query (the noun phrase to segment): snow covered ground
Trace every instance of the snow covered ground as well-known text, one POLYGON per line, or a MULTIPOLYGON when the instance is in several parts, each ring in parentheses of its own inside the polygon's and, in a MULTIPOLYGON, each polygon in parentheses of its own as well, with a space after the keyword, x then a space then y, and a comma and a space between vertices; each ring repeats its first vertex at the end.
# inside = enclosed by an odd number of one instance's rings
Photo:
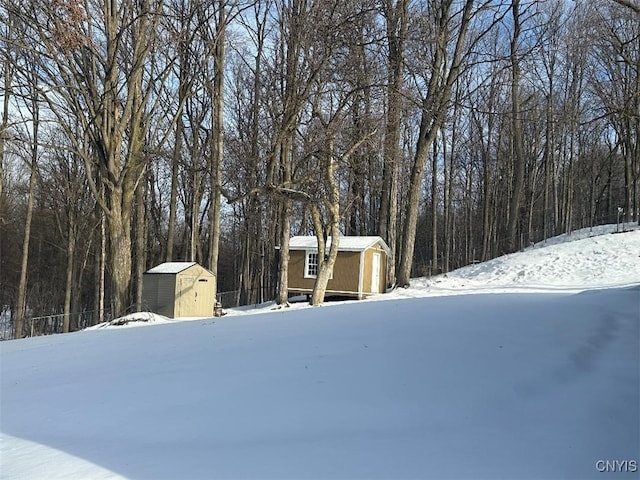
POLYGON ((88 331, 0 343, 0 479, 103 479, 119 478, 178 479, 245 478, 640 478, 640 230, 613 235, 601 230, 550 240, 545 245, 429 279, 416 279, 410 288, 358 302, 333 302, 312 309, 301 304, 273 312, 273 306, 232 310, 223 318, 176 321, 151 316, 124 325, 149 325, 149 329, 107 325, 88 331))
POLYGON ((465 267, 450 273, 430 279, 417 279, 411 283, 416 296, 477 292, 520 292, 581 291, 586 289, 633 285, 640 283, 640 231, 636 224, 631 231, 615 234, 616 224, 579 230, 538 243, 524 251, 496 258, 490 261, 465 267))

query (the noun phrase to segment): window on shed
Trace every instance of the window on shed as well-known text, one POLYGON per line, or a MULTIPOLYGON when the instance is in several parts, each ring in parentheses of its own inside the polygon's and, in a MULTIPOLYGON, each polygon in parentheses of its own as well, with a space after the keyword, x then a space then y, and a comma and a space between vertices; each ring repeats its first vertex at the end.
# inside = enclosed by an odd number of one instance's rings
POLYGON ((319 265, 318 258, 318 254, 313 252, 307 252, 306 260, 305 265, 305 277, 313 278, 317 277, 319 265))
MULTIPOLYGON (((305 265, 304 278, 317 278, 318 273, 319 269, 319 256, 317 252, 306 252, 305 265)), ((329 279, 333 279, 333 270, 329 275, 329 279)))

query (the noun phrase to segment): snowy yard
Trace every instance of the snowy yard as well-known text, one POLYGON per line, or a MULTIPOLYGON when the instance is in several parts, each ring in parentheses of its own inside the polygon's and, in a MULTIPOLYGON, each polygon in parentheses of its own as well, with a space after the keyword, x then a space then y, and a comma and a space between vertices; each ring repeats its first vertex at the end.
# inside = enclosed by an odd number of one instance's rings
POLYGON ((154 479, 266 478, 577 478, 639 478, 640 448, 640 231, 553 243, 431 279, 416 279, 412 287, 364 301, 272 311, 268 308, 232 311, 224 318, 159 322, 144 328, 117 327, 0 343, 0 479, 55 479, 143 478, 154 479))

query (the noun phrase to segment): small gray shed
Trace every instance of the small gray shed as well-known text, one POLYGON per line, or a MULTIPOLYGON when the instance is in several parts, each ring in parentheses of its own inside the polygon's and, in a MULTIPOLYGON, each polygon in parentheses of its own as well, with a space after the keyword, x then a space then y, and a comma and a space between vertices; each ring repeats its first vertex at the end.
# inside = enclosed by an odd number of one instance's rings
POLYGON ((195 262, 167 262, 152 268, 143 274, 143 307, 150 311, 170 318, 187 317, 209 317, 214 315, 215 295, 215 277, 213 273, 195 262))

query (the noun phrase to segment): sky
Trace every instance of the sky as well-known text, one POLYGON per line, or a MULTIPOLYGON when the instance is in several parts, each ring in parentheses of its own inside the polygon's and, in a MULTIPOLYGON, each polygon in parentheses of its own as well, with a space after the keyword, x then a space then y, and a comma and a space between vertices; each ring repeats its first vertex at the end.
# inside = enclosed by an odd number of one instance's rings
POLYGON ((414 279, 411 286, 361 301, 329 302, 317 308, 294 302, 290 308, 276 309, 273 304, 229 310, 222 318, 172 320, 150 314, 76 333, 0 342, 0 479, 41 479, 384 478, 480 479, 485 478, 612 478, 640 478, 640 230, 612 235, 615 225, 559 237, 517 253, 433 278, 414 279))

